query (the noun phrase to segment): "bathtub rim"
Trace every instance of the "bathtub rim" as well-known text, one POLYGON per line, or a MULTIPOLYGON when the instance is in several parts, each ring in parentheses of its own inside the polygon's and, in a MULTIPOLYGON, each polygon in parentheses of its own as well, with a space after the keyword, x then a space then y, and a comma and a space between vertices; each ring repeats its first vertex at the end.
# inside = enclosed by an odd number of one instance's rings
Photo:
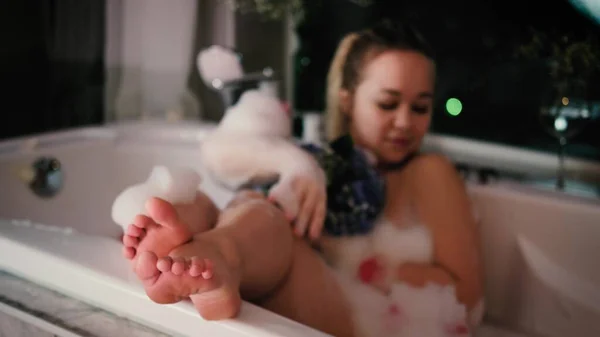
POLYGON ((9 139, 0 140, 0 156, 15 153, 25 153, 40 149, 80 140, 98 140, 127 141, 137 140, 160 141, 188 141, 199 142, 211 131, 216 127, 217 123, 203 122, 193 122, 189 121, 183 122, 137 121, 100 125, 95 125, 71 128, 30 135, 25 135, 9 139), (140 133, 141 129, 145 132, 140 133))
MULTIPOLYGON (((100 125, 92 125, 45 132, 31 135, 26 135, 0 141, 0 156, 6 153, 27 151, 38 146, 48 146, 67 140, 77 139, 138 140, 156 141, 161 140, 200 141, 212 130, 217 126, 218 122, 194 120, 173 121, 153 120, 134 120, 113 122, 100 125), (151 136, 132 135, 135 130, 141 130, 152 131, 151 136)), ((485 167, 534 176, 552 177, 556 173, 558 166, 557 156, 546 152, 482 141, 431 132, 425 136, 423 143, 423 150, 441 153, 455 161, 459 161, 477 168, 485 167)), ((600 162, 566 155, 565 160, 565 174, 567 178, 571 178, 594 184, 600 184, 600 162)))
MULTIPOLYGON (((91 305, 96 306, 168 334, 176 333, 183 336, 192 336, 199 331, 226 336, 278 337, 283 336, 298 337, 303 336, 312 337, 329 336, 325 334, 245 301, 244 300, 239 318, 233 320, 207 321, 201 318, 190 303, 180 303, 169 305, 160 305, 151 303, 140 284, 136 282, 134 273, 110 273, 111 266, 104 265, 104 268, 93 268, 89 264, 91 258, 81 257, 69 258, 69 246, 54 245, 41 243, 42 235, 56 238, 64 234, 57 232, 37 232, 32 228, 17 228, 11 236, 10 224, 0 228, 0 247, 20 259, 11 258, 8 254, 0 254, 0 268, 9 273, 91 305)), ((96 256, 105 256, 109 259, 122 258, 119 243, 108 238, 75 233, 82 245, 96 256), (107 250, 106 246, 112 246, 112 250, 107 250)), ((4 225, 6 221, 0 219, 0 224, 4 225)))

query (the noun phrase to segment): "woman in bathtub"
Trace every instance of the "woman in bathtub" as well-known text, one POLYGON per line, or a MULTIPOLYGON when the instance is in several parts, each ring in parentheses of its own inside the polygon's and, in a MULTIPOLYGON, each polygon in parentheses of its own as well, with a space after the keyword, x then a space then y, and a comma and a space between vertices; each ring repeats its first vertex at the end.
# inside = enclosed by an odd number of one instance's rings
MULTIPOLYGON (((483 297, 478 235, 464 184, 450 162, 437 155, 419 154, 419 147, 429 127, 432 113, 435 76, 435 66, 432 56, 418 35, 409 28, 393 29, 383 25, 376 28, 348 35, 340 44, 329 73, 327 99, 328 135, 331 140, 349 132, 354 142, 375 154, 378 170, 385 176, 386 186, 385 216, 397 226, 408 226, 404 210, 409 210, 420 224, 428 229, 433 246, 433 255, 428 263, 406 263, 393 270, 386 270, 396 279, 419 287, 429 281, 455 285, 458 299, 472 312, 483 297)), ((335 336, 355 336, 351 308, 333 274, 307 240, 294 234, 282 212, 257 192, 241 192, 221 214, 207 197, 199 194, 194 205, 172 205, 156 198, 150 200, 147 205, 150 217, 139 215, 124 237, 126 257, 134 258, 134 267, 150 298, 157 303, 171 303, 190 298, 204 319, 221 319, 233 317, 238 313, 242 297, 277 313, 335 336)), ((303 224, 316 215, 313 208, 301 214, 303 224)), ((315 182, 299 178, 298 183, 313 187, 315 182)))

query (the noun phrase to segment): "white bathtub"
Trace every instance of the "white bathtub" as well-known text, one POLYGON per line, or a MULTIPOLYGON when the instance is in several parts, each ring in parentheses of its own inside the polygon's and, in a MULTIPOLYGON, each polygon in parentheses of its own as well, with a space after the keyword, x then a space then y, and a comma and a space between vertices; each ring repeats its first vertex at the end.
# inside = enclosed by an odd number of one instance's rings
MULTIPOLYGON (((319 336, 323 334, 247 303, 238 319, 216 322, 207 322, 201 319, 189 304, 159 305, 148 300, 127 262, 122 257, 118 237, 121 230, 110 220, 110 207, 114 198, 124 187, 146 178, 151 167, 157 164, 200 165, 194 155, 203 136, 212 129, 212 125, 188 125, 133 124, 81 129, 0 142, 0 219, 5 219, 0 224, 0 268, 50 288, 165 332, 181 335, 240 336, 319 336), (52 198, 39 198, 19 176, 19 170, 42 156, 51 156, 59 160, 64 174, 63 189, 52 198), (51 228, 41 228, 35 224, 55 226, 51 228)), ((507 337, 520 336, 509 331, 520 331, 543 336, 600 336, 600 299, 595 302, 600 282, 600 271, 593 255, 600 252, 600 208, 597 201, 567 198, 534 192, 506 185, 469 186, 481 219, 485 258, 487 310, 485 323, 476 337, 507 337), (562 281, 547 268, 536 271, 544 262, 544 257, 561 266, 565 266, 590 289, 583 296, 562 281)), ((203 187, 222 207, 231 194, 208 182, 203 187)))

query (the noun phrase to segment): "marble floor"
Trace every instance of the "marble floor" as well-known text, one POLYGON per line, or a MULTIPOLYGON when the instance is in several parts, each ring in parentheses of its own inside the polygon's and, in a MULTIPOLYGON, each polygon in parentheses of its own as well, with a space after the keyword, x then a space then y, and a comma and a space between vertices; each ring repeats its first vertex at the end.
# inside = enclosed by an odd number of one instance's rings
POLYGON ((37 285, 8 273, 0 271, 0 337, 37 337, 56 336, 73 337, 77 336, 86 337, 117 337, 121 336, 132 337, 165 337, 168 336, 125 318, 117 316, 111 313, 37 285))
POLYGON ((29 336, 42 337, 51 337, 58 336, 57 334, 43 330, 33 325, 24 322, 7 314, 0 312, 0 337, 25 337, 29 336))

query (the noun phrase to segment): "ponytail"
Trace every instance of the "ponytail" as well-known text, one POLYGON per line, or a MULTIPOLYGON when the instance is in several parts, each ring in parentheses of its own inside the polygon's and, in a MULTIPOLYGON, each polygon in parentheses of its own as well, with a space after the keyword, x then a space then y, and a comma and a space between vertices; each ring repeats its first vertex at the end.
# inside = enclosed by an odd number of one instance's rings
POLYGON ((326 106, 326 138, 331 141, 341 136, 347 132, 347 122, 346 117, 340 106, 340 93, 343 88, 344 73, 344 69, 350 49, 352 49, 355 42, 360 36, 356 33, 352 33, 345 36, 340 43, 332 61, 328 74, 327 79, 326 106))

